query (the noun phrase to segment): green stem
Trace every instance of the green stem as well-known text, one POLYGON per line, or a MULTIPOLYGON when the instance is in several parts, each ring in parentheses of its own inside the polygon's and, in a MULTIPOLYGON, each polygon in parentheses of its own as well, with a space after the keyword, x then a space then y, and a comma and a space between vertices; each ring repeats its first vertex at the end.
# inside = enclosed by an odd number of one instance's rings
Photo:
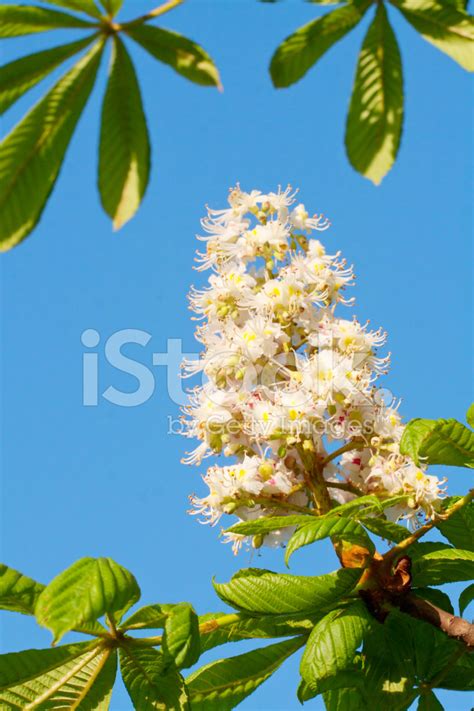
POLYGON ((144 15, 139 17, 134 20, 127 22, 121 24, 121 28, 126 29, 138 26, 147 22, 170 11, 184 2, 184 0, 169 0, 161 5, 155 8, 144 15))
MULTIPOLYGON (((241 616, 237 613, 230 613, 219 618, 208 620, 199 625, 199 630, 200 634, 208 634, 218 629, 227 627, 239 621, 241 616)), ((127 642, 135 646, 142 646, 147 647, 160 645, 162 643, 163 635, 145 638, 135 638, 127 637, 127 642)))
POLYGON ((332 509, 332 504, 328 489, 328 484, 324 478, 323 472, 324 464, 316 462, 311 476, 312 489, 315 500, 318 515, 322 515, 328 512, 332 509))

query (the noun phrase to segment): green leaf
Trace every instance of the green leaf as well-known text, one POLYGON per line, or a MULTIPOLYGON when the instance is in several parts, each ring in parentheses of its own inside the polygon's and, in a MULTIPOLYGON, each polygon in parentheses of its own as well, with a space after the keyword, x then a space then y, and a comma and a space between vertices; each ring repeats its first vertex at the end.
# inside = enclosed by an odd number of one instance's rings
POLYGON ((315 516, 309 515, 290 515, 288 516, 280 516, 266 517, 253 521, 246 521, 235 524, 226 531, 228 532, 245 535, 265 534, 292 526, 303 526, 315 520, 315 516))
POLYGON ((10 711, 32 709, 40 709, 79 708, 83 711, 107 711, 109 704, 116 673, 117 652, 86 643, 78 644, 62 646, 56 649, 30 650, 0 656, 0 706, 10 711))
POLYGON ((360 509, 363 516, 370 514, 383 513, 384 509, 395 506, 406 501, 408 497, 407 495, 398 495, 382 499, 372 494, 358 497, 336 507, 323 516, 326 518, 337 516, 346 515, 360 509))
POLYGON ((126 620, 121 625, 121 629, 125 630, 138 629, 149 629, 164 628, 165 622, 170 610, 173 606, 171 605, 166 605, 152 604, 141 608, 134 613, 126 620))
POLYGON ((191 701, 192 711, 228 711, 236 706, 274 673, 287 658, 300 648, 305 640, 304 636, 274 644, 233 657, 213 662, 199 669, 188 677, 186 681, 191 701))
POLYGON ((47 4, 59 6, 75 11, 84 13, 94 18, 101 19, 102 15, 100 11, 93 1, 95 0, 40 0, 47 4))
POLYGON ((437 684, 438 688, 442 688, 447 689, 463 691, 474 691, 474 655, 470 654, 464 654, 458 661, 455 666, 450 668, 448 672, 443 677, 442 681, 437 684))
POLYGON ((398 543, 405 539, 410 535, 409 531, 405 527, 388 520, 381 518, 358 516, 358 521, 367 529, 372 533, 384 539, 398 543))
POLYGON ((429 464, 439 464, 453 466, 474 466, 474 433, 459 422, 453 419, 441 419, 437 420, 421 419, 414 419, 409 422, 403 434, 400 444, 401 453, 410 456, 418 465, 421 459, 429 464))
POLYGON ((454 615, 454 610, 450 599, 448 595, 442 591, 435 588, 430 588, 425 587, 421 588, 414 588, 412 591, 415 596, 422 598, 432 603, 442 609, 454 615))
POLYGON ((0 210, 2 217, 0 228, 0 251, 5 251, 16 245, 28 235, 38 221, 57 178, 70 140, 93 87, 100 61, 103 45, 98 43, 69 71, 54 86, 10 133, 0 145, 0 210))
POLYGON ((466 414, 466 420, 472 429, 473 427, 474 429, 474 403, 472 403, 469 408, 466 414))
POLYGON ((24 614, 34 614, 34 608, 37 600, 40 594, 44 589, 44 585, 3 564, 0 564, 0 609, 23 613, 24 614))
POLYGON ((68 631, 90 621, 96 620, 104 614, 114 615, 118 623, 122 614, 140 598, 140 590, 136 581, 132 574, 109 558, 83 558, 61 573, 44 589, 37 601, 35 612, 38 623, 52 631, 55 643, 68 631))
POLYGON ((374 553, 375 548, 369 537, 360 524, 353 520, 346 518, 327 518, 317 519, 298 529, 289 540, 285 555, 285 563, 288 563, 291 556, 297 549, 310 544, 316 541, 329 537, 362 545, 370 551, 374 553))
POLYGON ((182 677, 174 667, 169 665, 163 654, 152 648, 128 647, 120 649, 120 661, 122 677, 135 709, 142 711, 181 711, 189 708, 186 689, 182 677))
POLYGON ((444 711, 444 708, 435 695, 432 690, 430 690, 420 695, 417 707, 417 711, 444 711))
POLYGON ((401 58, 397 40, 388 19, 384 4, 379 3, 374 19, 369 28, 363 43, 359 57, 351 100, 347 119, 345 141, 348 158, 357 171, 378 185, 394 163, 399 149, 403 120, 403 79, 401 58))
POLYGON ((73 28, 89 28, 93 26, 93 23, 65 13, 34 6, 17 5, 0 5, 0 38, 9 38, 56 29, 73 28))
POLYGON ((448 2, 438 2, 434 0, 391 0, 401 12, 405 18, 422 36, 426 40, 456 61, 461 66, 469 71, 474 71, 474 53, 473 49, 474 31, 473 19, 466 12, 460 11, 448 2))
POLYGON ((189 80, 201 85, 221 88, 219 73, 212 59, 202 47, 189 39, 177 33, 165 29, 143 24, 135 27, 131 26, 126 28, 127 34, 139 44, 156 59, 170 66, 177 72, 189 80))
POLYGON ((201 654, 217 646, 232 642, 236 642, 247 639, 287 637, 310 632, 319 616, 315 615, 309 618, 303 614, 297 615, 275 615, 258 617, 241 614, 236 615, 237 619, 233 624, 220 627, 216 624, 213 630, 212 621, 227 617, 228 613, 209 613, 199 617, 200 624, 210 624, 210 631, 201 634, 201 654))
POLYGON ((437 522, 436 527, 456 548, 460 548, 465 550, 474 551, 474 501, 463 507, 453 514, 447 520, 437 522))
MULTIPOLYGON (((341 672, 354 671, 353 662, 355 654, 362 642, 370 627, 372 618, 363 602, 357 601, 342 610, 334 610, 317 623, 310 635, 301 661, 300 670, 302 677, 311 688, 317 691, 324 691, 328 682, 341 672)), ((346 682, 343 686, 350 686, 346 682)))
POLYGON ((340 39, 351 31, 362 18, 370 3, 361 2, 357 5, 351 4, 335 10, 306 24, 284 40, 277 49, 272 58, 270 65, 270 73, 274 86, 278 88, 287 87, 300 80, 324 53, 328 50, 340 39))
POLYGON ((119 38, 115 36, 109 78, 103 102, 100 138, 99 159, 99 187, 103 208, 113 220, 114 229, 119 229, 132 218, 139 206, 147 188, 150 169, 150 147, 145 115, 143 109, 140 90, 133 64, 123 43, 119 38))
POLYGON ((465 610, 468 606, 474 599, 474 583, 463 590, 459 598, 459 604, 460 616, 462 616, 465 610))
POLYGON ((261 569, 250 568, 239 571, 228 583, 213 583, 217 593, 222 600, 231 606, 244 611, 271 614, 289 614, 301 612, 309 613, 328 610, 335 606, 339 599, 350 593, 360 577, 361 571, 357 569, 342 569, 329 574, 316 577, 279 574, 261 569))
POLYGON ((123 4, 123 0, 100 0, 103 6, 109 15, 110 17, 114 17, 118 13, 121 8, 123 4))
POLYGON ((341 688, 324 692, 323 695, 326 711, 355 711, 367 711, 367 700, 360 689, 356 688, 341 688))
POLYGON ((165 631, 162 648, 164 653, 173 658, 176 665, 179 669, 189 667, 196 663, 200 655, 200 644, 199 623, 198 618, 192 606, 188 603, 182 603, 174 606, 170 613, 167 617, 165 623, 165 631))
POLYGON ((474 577, 474 552, 455 549, 442 549, 428 553, 414 561, 412 569, 413 584, 417 586, 440 585, 450 582, 472 580, 474 577))
POLYGON ((5 65, 0 68, 0 116, 26 92, 42 80, 53 70, 66 60, 88 46, 93 40, 95 36, 90 36, 85 39, 29 55, 5 65))
MULTIPOLYGON (((32 615, 35 613, 35 605, 40 595, 45 588, 44 585, 32 579, 5 565, 0 564, 0 609, 32 615)), ((74 631, 95 635, 106 630, 99 622, 93 622, 82 626, 74 631)))

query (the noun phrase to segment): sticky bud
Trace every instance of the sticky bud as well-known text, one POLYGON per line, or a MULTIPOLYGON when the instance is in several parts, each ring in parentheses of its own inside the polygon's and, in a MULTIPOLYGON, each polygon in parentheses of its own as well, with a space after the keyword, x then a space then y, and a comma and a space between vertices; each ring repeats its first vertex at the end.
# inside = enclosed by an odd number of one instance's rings
POLYGON ((228 514, 233 514, 241 505, 240 503, 236 502, 230 502, 232 503, 227 503, 223 508, 225 513, 228 514))
POLYGON ((285 445, 281 445, 278 450, 278 456, 282 458, 286 456, 287 450, 286 446, 285 445))

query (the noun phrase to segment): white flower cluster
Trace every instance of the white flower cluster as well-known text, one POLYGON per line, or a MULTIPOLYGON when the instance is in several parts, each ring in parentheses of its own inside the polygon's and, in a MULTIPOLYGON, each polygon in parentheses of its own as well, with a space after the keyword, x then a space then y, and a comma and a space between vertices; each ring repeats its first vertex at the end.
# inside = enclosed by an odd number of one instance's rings
MULTIPOLYGON (((312 475, 316 466, 325 478, 331 498, 341 503, 361 494, 371 493, 383 498, 395 495, 408 495, 406 502, 388 511, 393 519, 407 518, 413 526, 426 516, 431 516, 443 492, 440 481, 400 453, 399 444, 403 429, 396 405, 385 405, 383 394, 373 383, 386 370, 389 358, 376 355, 386 336, 382 331, 371 331, 359 322, 334 316, 337 304, 352 305, 344 292, 354 281, 353 271, 337 254, 329 255, 319 240, 310 238, 310 233, 325 230, 330 223, 320 215, 310 217, 304 206, 295 202, 291 189, 274 193, 244 192, 238 187, 230 192, 228 209, 210 210, 202 223, 206 235, 198 238, 206 243, 206 252, 198 255, 199 270, 212 269, 208 288, 190 291, 190 303, 200 322, 195 335, 205 348, 200 359, 183 363, 185 376, 201 374, 203 384, 191 390, 189 406, 185 410, 186 436, 199 438, 200 444, 184 461, 199 465, 206 456, 234 457, 234 464, 210 466, 204 478, 210 493, 204 498, 192 497, 195 512, 214 525, 225 512, 244 520, 301 511, 318 505, 313 498, 312 475)), ((289 527, 265 537, 263 543, 273 545, 285 541, 293 530, 289 527)), ((244 537, 226 533, 237 551, 244 537)))

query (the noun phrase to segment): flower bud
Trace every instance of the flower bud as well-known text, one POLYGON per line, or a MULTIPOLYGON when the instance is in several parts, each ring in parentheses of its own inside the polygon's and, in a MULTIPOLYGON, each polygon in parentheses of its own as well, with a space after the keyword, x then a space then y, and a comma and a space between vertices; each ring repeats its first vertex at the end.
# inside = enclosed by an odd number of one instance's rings
POLYGON ((261 464, 258 469, 259 473, 264 481, 266 481, 272 476, 274 472, 274 468, 272 464, 268 462, 264 462, 266 463, 261 464))

